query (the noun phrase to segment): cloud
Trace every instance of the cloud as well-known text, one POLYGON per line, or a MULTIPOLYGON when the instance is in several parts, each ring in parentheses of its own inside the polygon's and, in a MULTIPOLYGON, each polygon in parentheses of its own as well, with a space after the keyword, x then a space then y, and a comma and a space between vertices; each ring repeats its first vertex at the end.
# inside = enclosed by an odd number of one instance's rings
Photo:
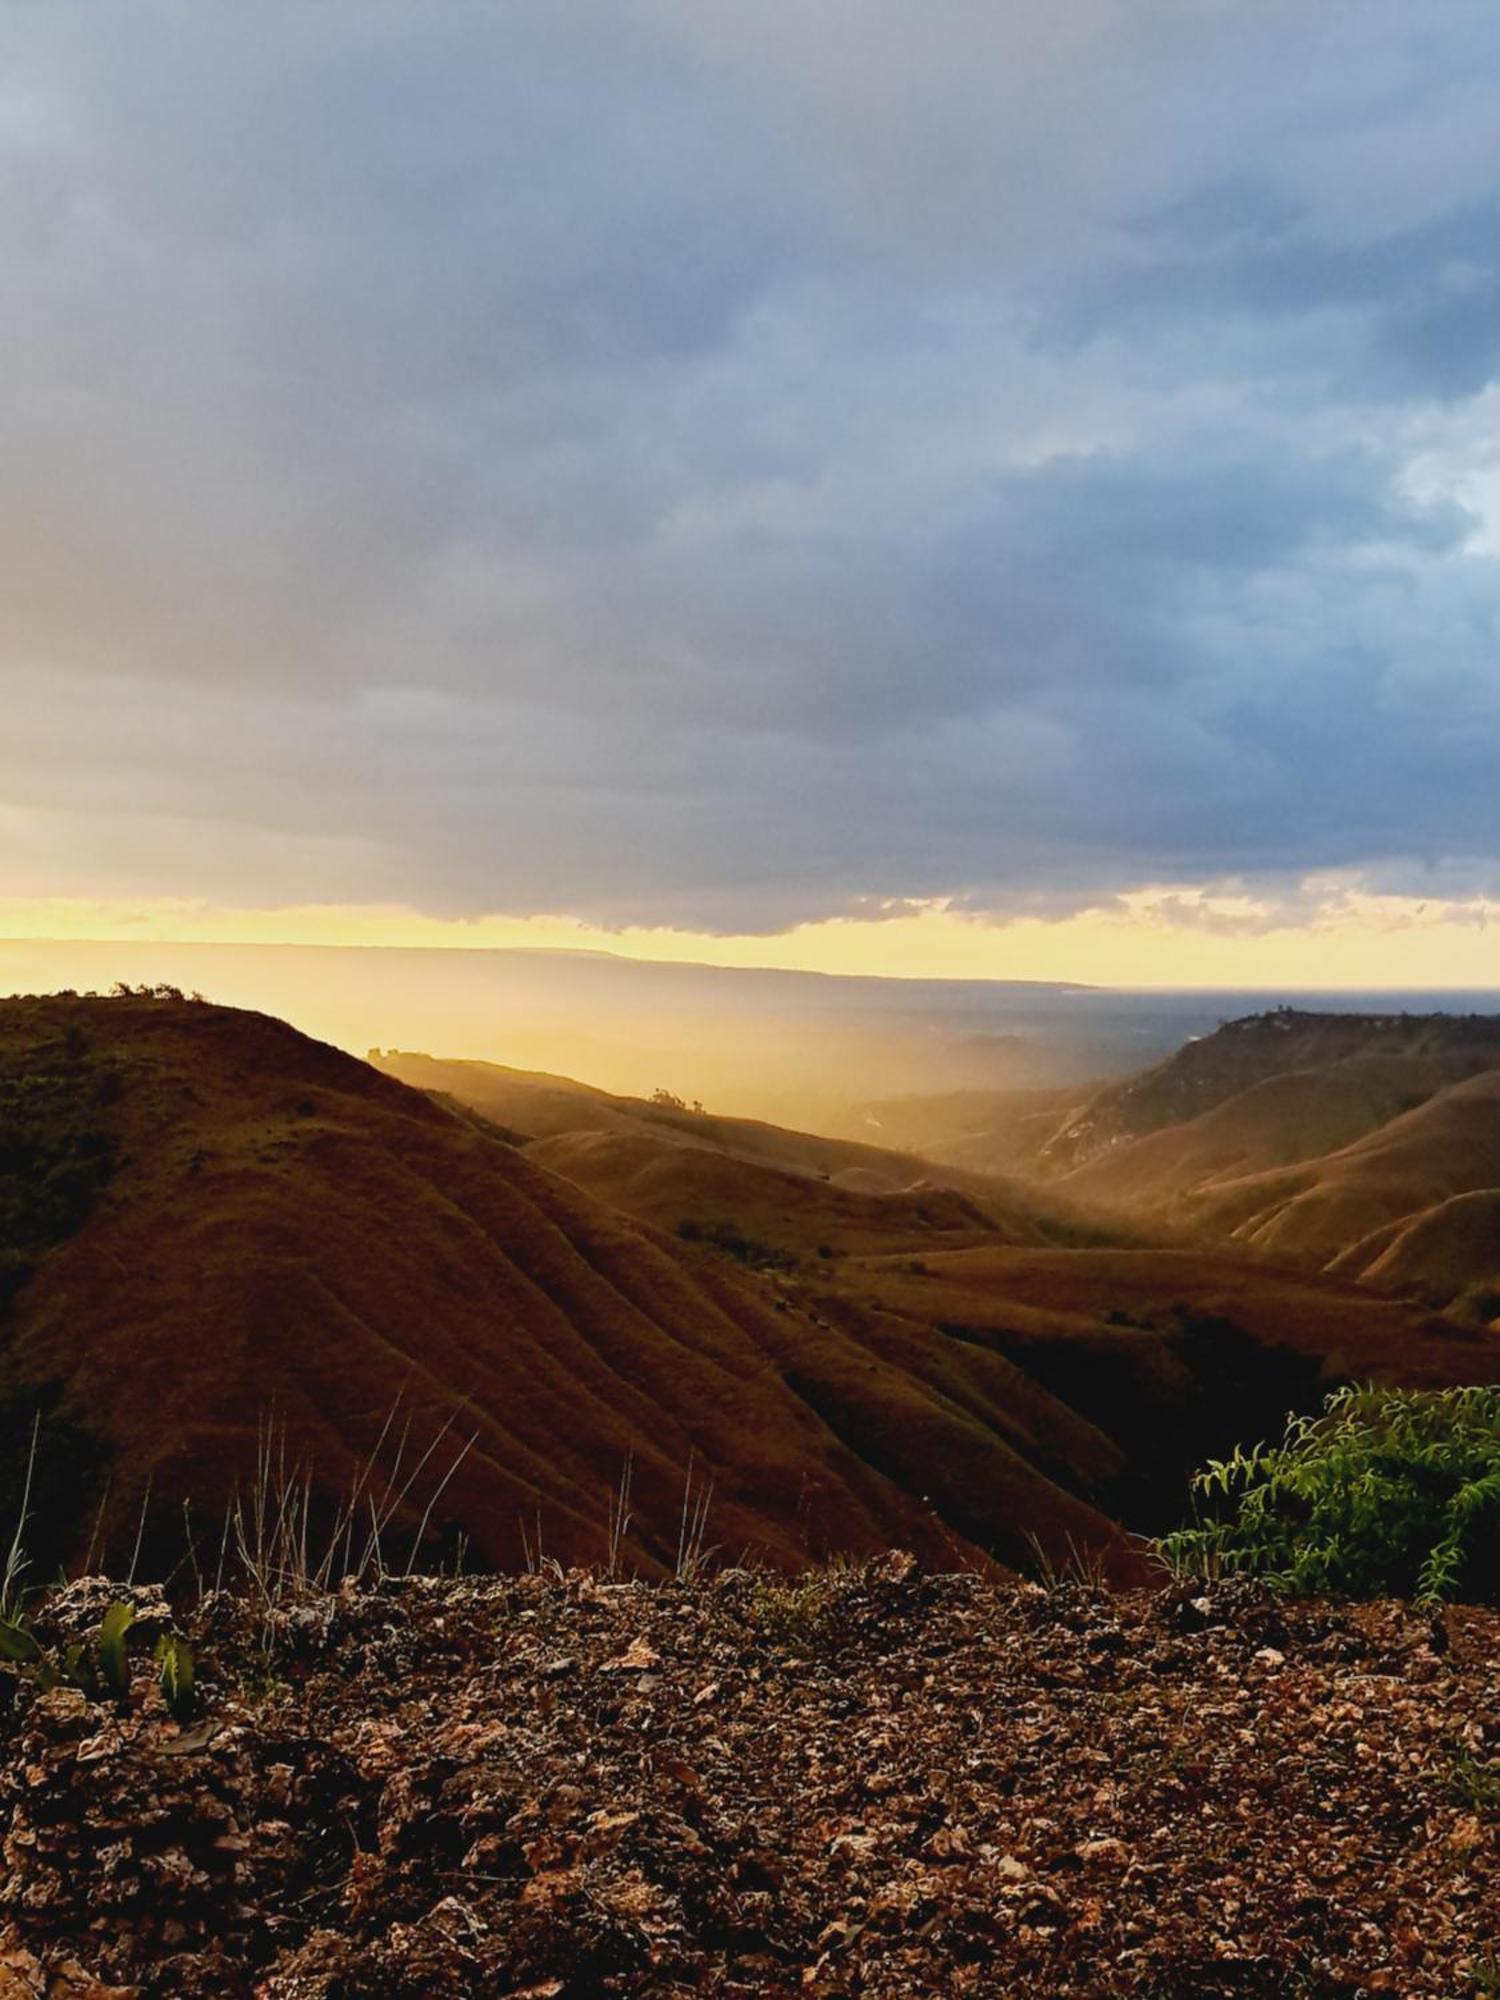
POLYGON ((1300 8, 1160 0, 737 7, 670 3, 170 8, 127 1, 106 14, 16 9, 0 106, 0 348, 8 487, 0 506, 0 589, 7 604, 0 798, 17 895, 178 895, 238 902, 403 901, 434 913, 568 911, 593 921, 765 930, 902 897, 994 911, 1079 908, 1150 882, 1248 880, 1274 895, 1312 871, 1354 871, 1373 891, 1439 875, 1457 896, 1496 889, 1500 489, 1461 441, 1494 418, 1500 230, 1490 145, 1500 103, 1483 0, 1300 8))

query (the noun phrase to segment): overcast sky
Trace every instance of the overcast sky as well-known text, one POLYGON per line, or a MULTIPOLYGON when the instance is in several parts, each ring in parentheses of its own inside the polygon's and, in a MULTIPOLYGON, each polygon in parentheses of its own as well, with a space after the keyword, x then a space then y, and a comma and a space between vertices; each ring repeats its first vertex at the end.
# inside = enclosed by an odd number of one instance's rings
POLYGON ((1310 871, 1345 870, 1376 892, 1500 893, 1500 13, 1487 0, 497 0, 478 4, 15 4, 0 19, 0 421, 3 443, 0 833, 11 895, 181 895, 244 904, 401 901, 430 914, 565 912, 597 922, 766 931, 884 899, 950 897, 978 911, 1066 911, 1146 884, 1238 881, 1283 900, 1310 871))

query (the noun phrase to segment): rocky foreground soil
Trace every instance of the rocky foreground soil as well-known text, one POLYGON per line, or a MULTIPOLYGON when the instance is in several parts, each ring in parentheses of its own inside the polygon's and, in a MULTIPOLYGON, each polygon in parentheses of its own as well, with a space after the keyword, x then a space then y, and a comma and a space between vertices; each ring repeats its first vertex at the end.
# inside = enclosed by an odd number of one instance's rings
MULTIPOLYGON (((1276 1604, 1237 1584, 1123 1596, 914 1574, 908 1557, 788 1584, 733 1571, 695 1586, 612 1584, 587 1576, 390 1584, 260 1616, 245 1602, 211 1598, 188 1622, 200 1655, 200 1713, 182 1726, 166 1716, 145 1649, 125 1708, 66 1690, 16 1689, 0 1786, 0 2000, 256 1995, 268 2000, 424 2000, 453 1994, 577 2000, 603 1995, 1456 1995, 1500 1992, 1500 1616, 1276 1604)), ((114 1591, 89 1582, 61 1594, 47 1614, 58 1631, 85 1629, 114 1591)), ((136 1591, 142 1633, 162 1614, 153 1593, 136 1591)))

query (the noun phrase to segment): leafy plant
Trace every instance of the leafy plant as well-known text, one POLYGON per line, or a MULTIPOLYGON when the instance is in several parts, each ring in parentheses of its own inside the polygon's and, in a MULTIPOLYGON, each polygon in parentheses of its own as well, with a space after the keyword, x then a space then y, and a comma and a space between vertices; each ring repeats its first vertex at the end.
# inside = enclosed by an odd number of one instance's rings
POLYGON ((161 1689, 170 1713, 179 1723, 190 1719, 194 1704, 194 1660, 191 1646, 180 1634, 168 1632, 160 1635, 155 1646, 155 1658, 159 1668, 161 1689))
MULTIPOLYGON (((49 1649, 20 1610, 0 1617, 0 1665, 33 1682, 44 1691, 63 1686, 74 1688, 97 1700, 105 1695, 122 1704, 129 1696, 128 1636, 137 1619, 130 1602, 119 1599, 105 1609, 92 1644, 80 1641, 49 1649)), ((163 1696, 173 1717, 180 1722, 189 1719, 194 1705, 194 1660, 191 1646, 183 1636, 170 1630, 159 1635, 154 1651, 163 1696)))
POLYGON ((1274 1588, 1298 1593, 1366 1597, 1388 1594, 1438 1602, 1462 1595, 1479 1602, 1500 1603, 1500 1388, 1477 1386, 1433 1391, 1349 1387, 1330 1395, 1320 1416, 1291 1418, 1280 1445, 1261 1444, 1209 1463, 1192 1481, 1197 1519, 1161 1540, 1158 1551, 1176 1573, 1243 1573, 1257 1576, 1274 1588))
POLYGON ((0 1659, 7 1664, 24 1667, 33 1667, 44 1658, 44 1649, 19 1614, 0 1619, 0 1659))
POLYGON ((125 1639, 136 1618, 134 1607, 126 1601, 117 1601, 108 1607, 102 1617, 96 1645, 99 1671, 106 1688, 116 1700, 123 1701, 128 1696, 129 1678, 125 1639))

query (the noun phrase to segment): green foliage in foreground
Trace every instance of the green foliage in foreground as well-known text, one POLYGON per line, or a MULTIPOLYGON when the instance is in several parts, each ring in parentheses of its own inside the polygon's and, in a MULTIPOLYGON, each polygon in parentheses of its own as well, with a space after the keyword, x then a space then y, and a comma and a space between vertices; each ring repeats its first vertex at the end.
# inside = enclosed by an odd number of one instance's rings
MULTIPOLYGON (((123 1707, 130 1695, 130 1674, 125 1640, 137 1616, 129 1602, 117 1601, 105 1610, 93 1642, 77 1641, 54 1647, 43 1643, 22 1611, 9 1609, 0 1616, 0 1670, 30 1680, 44 1691, 69 1686, 96 1700, 108 1697, 123 1707)), ((189 1719, 194 1700, 193 1652, 185 1638, 171 1631, 160 1634, 154 1650, 161 1690, 170 1712, 179 1722, 189 1719)))
POLYGON ((1500 1388, 1477 1386, 1435 1392, 1348 1387, 1330 1395, 1321 1416, 1291 1418, 1280 1445, 1260 1445, 1207 1465, 1193 1480, 1197 1521, 1161 1540, 1159 1553, 1179 1574, 1248 1574, 1289 1593, 1353 1597, 1393 1596, 1500 1603, 1500 1388))

